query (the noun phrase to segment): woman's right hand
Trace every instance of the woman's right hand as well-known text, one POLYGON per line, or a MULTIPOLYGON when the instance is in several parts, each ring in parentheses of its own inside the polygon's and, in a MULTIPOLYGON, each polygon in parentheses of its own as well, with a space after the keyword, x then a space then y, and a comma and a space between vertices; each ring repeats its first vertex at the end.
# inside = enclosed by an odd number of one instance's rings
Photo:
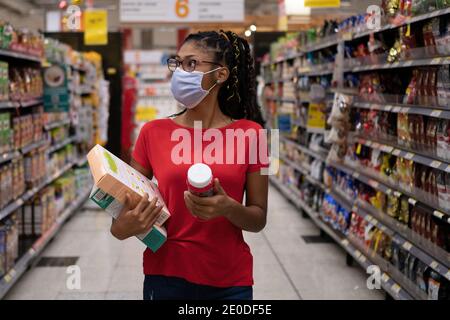
POLYGON ((111 232, 117 239, 122 240, 126 239, 130 237, 145 233, 151 229, 158 218, 163 207, 157 204, 157 199, 156 197, 149 201, 148 194, 145 194, 135 208, 130 207, 131 200, 129 195, 127 193, 124 207, 117 219, 112 221, 111 232))

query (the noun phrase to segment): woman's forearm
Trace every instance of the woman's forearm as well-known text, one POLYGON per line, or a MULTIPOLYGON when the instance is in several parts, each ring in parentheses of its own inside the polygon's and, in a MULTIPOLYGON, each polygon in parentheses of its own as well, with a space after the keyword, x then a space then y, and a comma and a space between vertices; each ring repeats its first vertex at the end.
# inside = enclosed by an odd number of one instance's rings
POLYGON ((263 209, 255 205, 245 206, 240 203, 234 200, 226 216, 229 221, 239 228, 245 231, 254 232, 259 232, 265 227, 266 223, 266 214, 263 209))

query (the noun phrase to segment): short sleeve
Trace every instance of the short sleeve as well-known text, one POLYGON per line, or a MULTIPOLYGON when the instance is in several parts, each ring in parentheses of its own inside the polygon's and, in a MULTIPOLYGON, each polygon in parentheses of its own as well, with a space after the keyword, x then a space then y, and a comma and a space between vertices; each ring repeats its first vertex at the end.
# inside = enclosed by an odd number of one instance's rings
POLYGON ((256 143, 256 146, 252 148, 251 146, 248 148, 249 152, 253 152, 257 149, 257 155, 253 155, 249 154, 248 157, 249 162, 248 164, 247 173, 251 173, 259 171, 261 168, 265 168, 269 167, 269 153, 267 139, 267 130, 262 128, 259 124, 253 122, 251 129, 256 131, 256 137, 253 141, 249 141, 250 144, 256 143))
POLYGON ((140 165, 144 168, 151 171, 150 152, 149 147, 148 126, 144 125, 141 130, 138 137, 132 154, 132 158, 140 165))

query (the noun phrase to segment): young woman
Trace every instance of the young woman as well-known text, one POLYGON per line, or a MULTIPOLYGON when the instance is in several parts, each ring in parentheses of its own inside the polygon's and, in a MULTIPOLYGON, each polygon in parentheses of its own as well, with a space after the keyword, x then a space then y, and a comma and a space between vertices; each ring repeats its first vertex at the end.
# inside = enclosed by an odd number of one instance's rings
MULTIPOLYGON (((235 152, 240 147, 249 145, 249 141, 236 141, 233 147, 223 146, 223 159, 233 159, 234 161, 207 163, 211 168, 214 176, 214 197, 199 197, 187 191, 186 181, 187 171, 193 162, 179 164, 174 159, 174 149, 180 141, 172 138, 175 131, 184 131, 194 135, 194 122, 201 121, 203 135, 211 128, 224 135, 236 131, 260 130, 262 121, 261 114, 256 104, 255 75, 253 61, 247 41, 233 33, 222 32, 202 32, 188 36, 175 58, 168 60, 168 67, 173 73, 171 87, 174 97, 187 108, 173 118, 151 121, 144 126, 139 135, 132 157, 132 166, 151 179, 155 175, 161 193, 172 215, 166 224, 168 236, 167 242, 155 253, 147 249, 144 253, 144 299, 253 299, 253 260, 249 247, 244 241, 242 231, 259 232, 265 227, 266 219, 268 188, 268 177, 259 170, 269 165, 261 160, 250 162, 252 148, 246 148, 245 162, 237 161, 238 156, 234 155, 228 158, 226 153, 235 152), (242 205, 244 192, 246 202, 242 205)), ((153 225, 161 210, 156 204, 156 199, 150 200, 146 195, 135 208, 126 207, 118 218, 112 223, 111 232, 117 239, 125 239, 148 230, 153 225)), ((192 152, 181 156, 190 158, 199 148, 193 142, 192 152)), ((203 140, 203 149, 211 142, 203 140)))

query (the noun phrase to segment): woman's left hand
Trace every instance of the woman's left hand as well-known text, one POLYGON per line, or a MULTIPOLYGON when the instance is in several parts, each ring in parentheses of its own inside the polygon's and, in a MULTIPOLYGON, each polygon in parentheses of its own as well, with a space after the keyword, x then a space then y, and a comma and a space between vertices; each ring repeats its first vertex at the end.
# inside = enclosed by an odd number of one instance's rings
POLYGON ((185 202, 188 209, 193 215, 198 217, 204 220, 209 220, 221 216, 227 217, 230 213, 235 202, 232 198, 228 196, 221 186, 217 177, 214 181, 214 188, 215 192, 214 196, 206 197, 200 197, 195 195, 188 191, 185 191, 184 196, 185 202))

